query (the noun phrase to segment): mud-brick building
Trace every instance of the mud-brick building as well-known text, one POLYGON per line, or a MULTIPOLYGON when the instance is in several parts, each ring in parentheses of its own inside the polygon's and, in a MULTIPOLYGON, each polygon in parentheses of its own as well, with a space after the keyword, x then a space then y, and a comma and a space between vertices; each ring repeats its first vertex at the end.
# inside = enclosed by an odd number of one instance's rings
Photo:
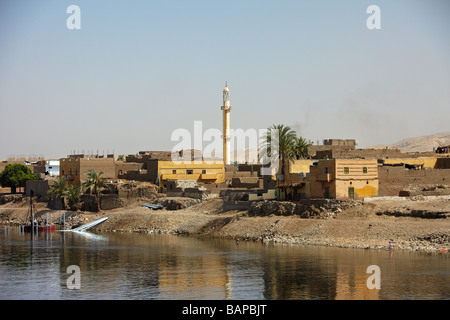
POLYGON ((316 198, 356 199, 362 199, 368 197, 374 197, 378 195, 378 187, 379 183, 378 176, 378 164, 376 159, 372 160, 364 159, 333 159, 329 160, 320 160, 310 167, 310 175, 311 197, 316 198))
POLYGON ((83 156, 77 157, 60 158, 60 177, 65 177, 67 180, 69 185, 74 185, 78 186, 82 184, 83 181, 87 179, 86 171, 93 169, 97 173, 103 172, 102 177, 109 179, 116 179, 120 175, 126 174, 127 171, 138 170, 143 166, 139 163, 129 163, 121 161, 116 161, 113 157, 109 157, 83 156))
POLYGON ((298 200, 311 197, 310 188, 310 168, 314 161, 309 159, 302 159, 298 160, 294 160, 286 163, 284 170, 284 174, 282 174, 280 165, 276 178, 276 192, 278 200, 298 200))
POLYGON ((198 182, 209 183, 221 183, 225 181, 225 170, 223 162, 193 161, 187 161, 187 163, 182 161, 171 161, 151 160, 147 162, 147 174, 149 174, 150 181, 153 181, 163 187, 165 186, 167 180, 194 180, 198 182))

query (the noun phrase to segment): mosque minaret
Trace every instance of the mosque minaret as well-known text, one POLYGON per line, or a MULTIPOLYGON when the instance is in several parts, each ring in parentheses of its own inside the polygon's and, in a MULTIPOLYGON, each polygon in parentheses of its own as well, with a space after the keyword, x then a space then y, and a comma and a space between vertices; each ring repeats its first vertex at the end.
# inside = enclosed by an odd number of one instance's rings
POLYGON ((223 160, 226 165, 231 163, 231 143, 230 120, 230 113, 231 109, 230 102, 230 90, 228 89, 227 82, 223 91, 223 104, 221 108, 223 111, 223 160))

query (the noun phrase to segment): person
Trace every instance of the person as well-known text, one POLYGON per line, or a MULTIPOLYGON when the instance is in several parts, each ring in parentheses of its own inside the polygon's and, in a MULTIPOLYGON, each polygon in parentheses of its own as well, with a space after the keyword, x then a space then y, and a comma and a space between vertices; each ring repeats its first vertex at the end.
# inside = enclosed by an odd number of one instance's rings
POLYGON ((238 246, 239 242, 239 238, 237 238, 236 243, 238 246))
POLYGON ((393 248, 393 242, 395 242, 391 239, 390 238, 389 245, 389 250, 392 250, 393 248))

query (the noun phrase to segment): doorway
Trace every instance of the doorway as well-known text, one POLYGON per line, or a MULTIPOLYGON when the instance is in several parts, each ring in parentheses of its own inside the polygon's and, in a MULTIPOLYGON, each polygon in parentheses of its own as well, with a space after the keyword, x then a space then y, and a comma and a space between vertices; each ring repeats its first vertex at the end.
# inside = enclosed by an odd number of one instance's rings
POLYGON ((352 200, 353 198, 354 200, 354 187, 349 187, 348 190, 348 198, 352 200))

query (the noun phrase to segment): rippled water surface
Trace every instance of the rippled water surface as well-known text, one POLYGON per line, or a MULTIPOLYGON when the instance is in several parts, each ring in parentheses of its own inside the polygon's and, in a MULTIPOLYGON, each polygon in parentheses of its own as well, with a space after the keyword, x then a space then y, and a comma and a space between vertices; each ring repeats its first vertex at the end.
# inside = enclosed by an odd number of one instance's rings
POLYGON ((228 240, 217 240, 165 235, 107 233, 82 235, 70 232, 41 233, 37 235, 20 234, 18 229, 11 228, 9 233, 2 231, 0 235, 0 299, 256 299, 450 299, 450 259, 448 253, 420 253, 395 251, 351 249, 309 246, 269 244, 242 241, 238 244, 228 240), (371 275, 366 272, 369 265, 380 266, 380 289, 368 289, 366 282, 371 275), (73 264, 80 268, 80 289, 69 289, 67 283, 71 274, 67 273, 67 268, 73 264))

